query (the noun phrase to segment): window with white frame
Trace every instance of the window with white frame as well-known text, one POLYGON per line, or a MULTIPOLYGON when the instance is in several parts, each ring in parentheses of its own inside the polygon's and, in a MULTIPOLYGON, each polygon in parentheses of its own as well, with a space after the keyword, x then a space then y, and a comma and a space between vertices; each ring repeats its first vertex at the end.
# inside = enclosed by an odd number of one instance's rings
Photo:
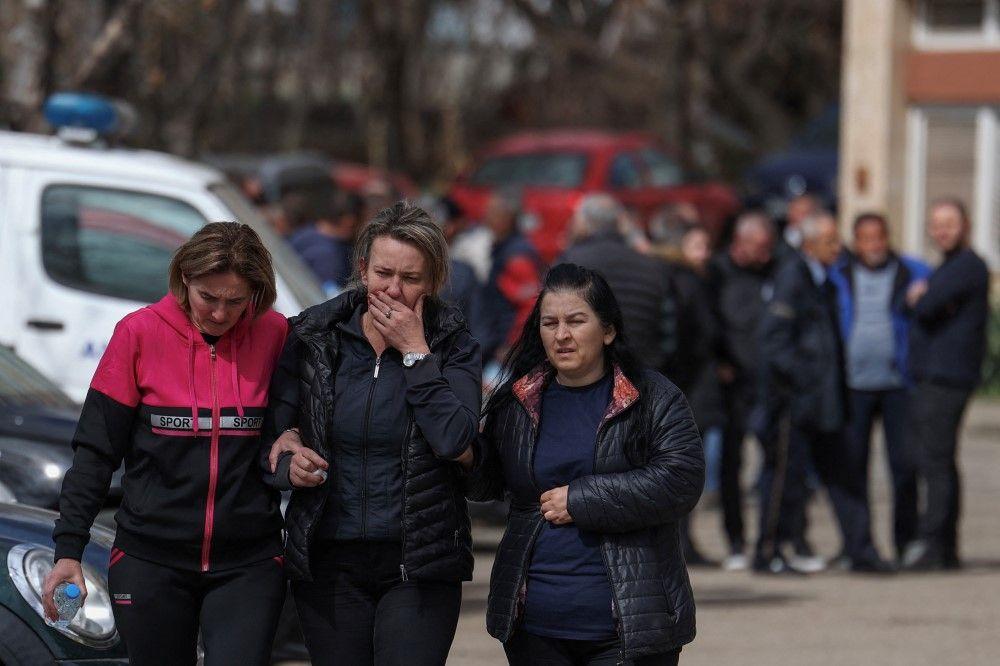
POLYGON ((987 48, 1000 46, 1000 0, 920 0, 916 3, 913 26, 913 43, 918 49, 935 50, 953 50, 987 48))
POLYGON ((972 245, 996 270, 1000 270, 1000 107, 941 107, 912 108, 909 114, 908 139, 909 146, 904 247, 908 252, 928 256, 932 255, 925 231, 926 206, 936 198, 948 196, 957 197, 966 203, 972 219, 972 245))

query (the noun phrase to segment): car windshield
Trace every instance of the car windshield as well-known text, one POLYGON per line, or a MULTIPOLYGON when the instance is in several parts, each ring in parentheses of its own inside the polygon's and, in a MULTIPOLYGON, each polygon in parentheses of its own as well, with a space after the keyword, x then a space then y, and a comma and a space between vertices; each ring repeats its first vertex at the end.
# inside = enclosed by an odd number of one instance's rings
POLYGON ((587 155, 580 153, 564 153, 547 152, 497 156, 488 159, 471 175, 470 184, 491 187, 524 186, 563 188, 575 188, 582 184, 587 164, 587 155))
POLYGON ((681 184, 684 180, 684 174, 678 163, 658 150, 651 148, 647 148, 638 153, 648 169, 649 186, 654 187, 667 187, 681 184))
POLYGON ((0 345, 0 408, 23 407, 45 407, 73 409, 75 406, 72 400, 54 384, 43 376, 15 353, 13 349, 0 345))

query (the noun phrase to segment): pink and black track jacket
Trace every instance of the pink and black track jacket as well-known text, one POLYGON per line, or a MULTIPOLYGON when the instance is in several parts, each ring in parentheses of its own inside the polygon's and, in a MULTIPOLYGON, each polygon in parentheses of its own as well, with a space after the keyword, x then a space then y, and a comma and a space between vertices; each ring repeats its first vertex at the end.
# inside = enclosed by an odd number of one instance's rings
POLYGON ((265 485, 261 476, 259 438, 272 371, 283 346, 287 330, 286 318, 271 310, 254 319, 248 313, 214 345, 208 345, 171 294, 159 302, 130 314, 119 322, 98 367, 84 403, 74 440, 74 461, 63 482, 59 519, 54 530, 55 558, 79 559, 89 538, 89 530, 105 498, 114 471, 124 459, 123 500, 117 515, 116 547, 135 557, 187 570, 212 571, 239 566, 282 554, 279 495, 265 485))

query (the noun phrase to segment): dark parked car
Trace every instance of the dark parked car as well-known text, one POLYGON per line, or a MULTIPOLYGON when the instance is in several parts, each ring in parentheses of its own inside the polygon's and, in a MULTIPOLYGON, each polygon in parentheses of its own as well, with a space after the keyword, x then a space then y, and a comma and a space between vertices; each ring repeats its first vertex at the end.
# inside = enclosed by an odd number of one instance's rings
POLYGON ((839 123, 839 106, 833 104, 805 126, 785 150, 767 155, 750 168, 745 175, 746 191, 746 203, 751 206, 764 208, 775 217, 784 217, 786 203, 790 198, 807 192, 816 195, 824 205, 832 209, 836 209, 837 195, 839 123))
POLYGON ((0 556, 6 564, 0 575, 0 662, 6 666, 38 666, 44 664, 85 664, 97 666, 128 663, 127 654, 115 626, 107 584, 107 565, 114 534, 105 528, 96 525, 91 531, 91 542, 84 553, 83 568, 89 593, 84 606, 66 629, 53 628, 44 622, 40 594, 43 580, 53 566, 53 546, 51 535, 56 513, 43 509, 0 502, 0 556))
MULTIPOLYGON (((79 407, 53 383, 44 377, 9 348, 0 346, 0 499, 47 508, 56 508, 64 474, 71 466, 73 453, 71 444, 79 413, 79 407)), ((121 470, 113 477, 110 500, 115 503, 121 496, 121 470)))
MULTIPOLYGON (((94 630, 80 634, 53 629, 43 624, 37 590, 52 565, 51 533, 57 514, 44 509, 56 509, 63 477, 73 462, 71 444, 80 408, 55 386, 7 347, 0 346, 0 556, 7 555, 8 573, 0 581, 0 666, 47 664, 64 658, 75 664, 88 658, 87 664, 128 663, 115 631, 112 639, 94 630)), ((83 555, 89 593, 84 609, 91 630, 106 619, 114 630, 110 606, 105 607, 107 565, 114 537, 112 511, 106 509, 92 529, 92 541, 83 555)), ((288 598, 283 611, 272 656, 275 661, 308 659, 292 601, 288 598)), ((121 468, 113 477, 108 504, 117 505, 121 497, 121 468)))

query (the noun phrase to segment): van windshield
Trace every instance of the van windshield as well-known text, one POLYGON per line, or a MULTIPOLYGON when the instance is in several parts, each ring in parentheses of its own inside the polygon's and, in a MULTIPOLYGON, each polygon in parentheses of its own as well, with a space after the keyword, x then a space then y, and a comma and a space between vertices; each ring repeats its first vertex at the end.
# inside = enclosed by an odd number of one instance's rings
POLYGON ((75 406, 73 401, 54 384, 43 376, 8 347, 0 345, 0 409, 28 407, 47 407, 72 410, 75 406))

